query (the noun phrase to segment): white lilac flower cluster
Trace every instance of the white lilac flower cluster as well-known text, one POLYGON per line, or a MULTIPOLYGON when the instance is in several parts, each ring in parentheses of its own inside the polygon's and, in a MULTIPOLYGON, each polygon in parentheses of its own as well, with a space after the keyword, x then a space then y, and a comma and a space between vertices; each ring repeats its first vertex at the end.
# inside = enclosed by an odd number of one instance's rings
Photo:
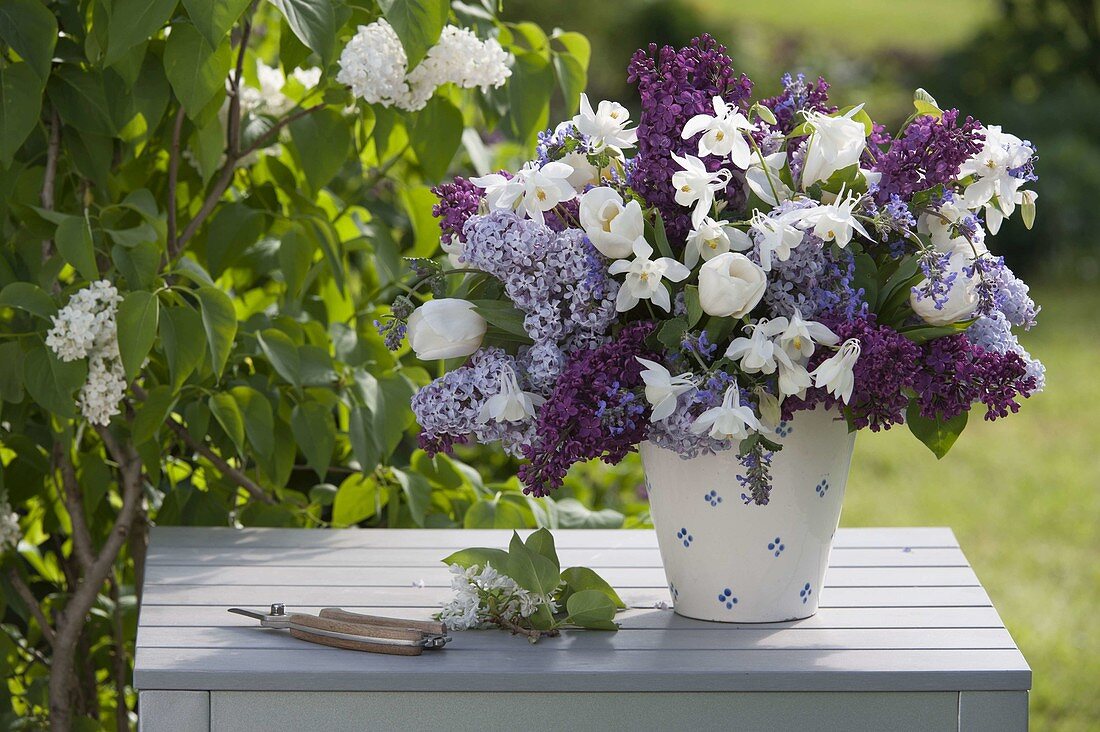
POLYGON ((501 619, 518 624, 518 620, 530 617, 545 600, 518 586, 514 580, 487 565, 483 568, 477 565, 465 568, 453 563, 449 568, 453 575, 451 586, 456 593, 454 598, 441 612, 439 618, 452 630, 478 629, 493 624, 500 624, 501 619))
POLYGON ((437 44, 430 49, 424 59, 409 73, 406 53, 395 31, 383 18, 366 26, 362 26, 341 53, 337 81, 351 87, 354 95, 371 104, 394 106, 407 111, 416 111, 423 108, 439 86, 451 83, 463 88, 479 88, 483 91, 503 85, 511 73, 510 65, 512 58, 495 39, 481 40, 469 29, 453 26, 445 27, 437 44))
POLYGON ((21 537, 21 531, 19 523, 19 516, 12 510, 10 505, 6 500, 0 503, 0 556, 9 547, 15 549, 18 544, 21 537))
POLYGON ((120 412, 119 405, 127 386, 118 348, 116 314, 121 297, 110 281, 100 280, 73 294, 68 303, 52 318, 53 326, 47 334, 46 344, 61 361, 68 362, 88 358, 88 376, 81 389, 78 401, 83 415, 93 424, 106 425, 114 415, 120 412))
MULTIPOLYGON (((290 110, 294 103, 284 92, 287 80, 282 70, 277 66, 269 66, 262 61, 257 61, 256 70, 259 88, 245 85, 241 90, 241 109, 246 112, 279 116, 290 110)), ((314 67, 309 68, 296 68, 290 76, 308 91, 320 82, 321 69, 314 67)))

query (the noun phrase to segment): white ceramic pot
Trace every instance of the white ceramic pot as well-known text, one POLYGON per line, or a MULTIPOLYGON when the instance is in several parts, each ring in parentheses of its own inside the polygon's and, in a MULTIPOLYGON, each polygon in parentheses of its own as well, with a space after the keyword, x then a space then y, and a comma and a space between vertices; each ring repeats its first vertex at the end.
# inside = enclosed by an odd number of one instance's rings
POLYGON ((735 450, 684 460, 674 452, 647 442, 640 446, 654 525, 676 613, 689 617, 721 622, 775 622, 809 617, 816 612, 833 539, 838 524, 855 436, 835 411, 821 408, 796 413, 791 421, 780 424, 775 438, 784 448, 774 455, 771 466, 773 485, 768 505, 747 504, 736 476, 743 471, 735 450))

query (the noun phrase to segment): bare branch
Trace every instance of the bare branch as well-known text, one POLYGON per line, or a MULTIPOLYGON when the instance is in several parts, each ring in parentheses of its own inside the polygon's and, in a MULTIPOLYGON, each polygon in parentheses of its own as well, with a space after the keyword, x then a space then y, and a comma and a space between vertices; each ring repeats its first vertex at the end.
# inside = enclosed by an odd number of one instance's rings
POLYGON ((242 158, 268 145, 276 137, 283 127, 299 119, 315 112, 325 107, 323 103, 309 107, 301 108, 294 113, 280 119, 266 132, 253 142, 250 146, 240 153, 240 157, 242 158))
POLYGON ((169 419, 166 423, 180 438, 190 448, 213 464, 222 474, 244 489, 255 499, 265 503, 273 505, 277 502, 257 484, 240 470, 232 466, 224 459, 204 444, 193 437, 184 425, 169 419))
MULTIPOLYGON (((59 116, 55 108, 51 113, 50 120, 50 129, 47 150, 47 156, 42 188, 40 196, 40 201, 43 208, 47 210, 53 210, 55 206, 55 186, 60 146, 61 128, 59 116)), ((42 261, 47 260, 52 254, 52 240, 47 239, 42 241, 42 261)))
POLYGON ((227 132, 227 152, 230 159, 236 158, 239 149, 240 127, 240 90, 243 74, 243 67, 252 27, 250 14, 243 22, 235 73, 230 79, 228 119, 227 132))
POLYGON ((169 161, 167 191, 167 220, 168 240, 167 253, 170 260, 175 258, 178 254, 177 207, 177 189, 182 127, 184 119, 184 110, 181 106, 177 113, 173 129, 169 161))
POLYGON ((37 599, 16 568, 12 565, 8 572, 9 580, 22 601, 29 609, 39 626, 44 637, 50 645, 54 645, 55 635, 53 628, 49 623, 37 599))
POLYGON ((55 458, 61 470, 63 494, 72 527, 74 553, 82 569, 85 573, 94 561, 94 551, 90 531, 87 524, 81 490, 73 463, 65 446, 59 442, 55 444, 55 458))

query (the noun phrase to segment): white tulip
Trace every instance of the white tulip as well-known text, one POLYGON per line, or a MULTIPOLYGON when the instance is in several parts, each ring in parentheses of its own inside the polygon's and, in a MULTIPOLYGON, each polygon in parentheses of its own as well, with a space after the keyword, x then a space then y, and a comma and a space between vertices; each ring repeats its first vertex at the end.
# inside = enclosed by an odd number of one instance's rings
POLYGON ((649 259, 654 249, 640 236, 633 244, 633 251, 635 258, 631 261, 620 259, 611 264, 608 270, 610 274, 626 274, 625 281, 619 289, 616 301, 616 311, 621 312, 629 311, 643 299, 649 300, 667 312, 671 311, 671 302, 668 289, 663 284, 664 279, 679 283, 690 275, 690 270, 678 261, 668 257, 661 257, 655 260, 649 259))
POLYGON ((807 124, 813 132, 805 144, 805 152, 801 177, 801 186, 803 191, 817 181, 826 181, 837 171, 858 163, 866 144, 866 130, 863 123, 851 118, 864 108, 862 104, 857 106, 844 115, 833 117, 820 112, 810 112, 807 116, 807 124))
POLYGON ((854 366, 860 356, 861 346, 859 339, 851 338, 844 342, 835 354, 820 364, 811 375, 814 379, 815 386, 823 388, 846 404, 849 403, 854 387, 854 366))
POLYGON ((949 277, 953 274, 954 278, 949 287, 946 300, 938 308, 933 298, 921 294, 919 285, 911 289, 910 304, 914 312, 927 323, 938 326, 943 326, 968 320, 973 314, 979 303, 977 288, 980 280, 976 272, 968 275, 967 270, 972 260, 965 251, 956 251, 950 255, 946 273, 949 277))
POLYGON ((603 255, 612 259, 621 259, 631 256, 634 242, 644 234, 644 221, 641 207, 637 201, 633 200, 624 205, 621 195, 614 189, 607 187, 591 188, 580 197, 579 217, 581 225, 592 244, 603 255))
POLYGON ((626 130, 626 125, 630 122, 628 110, 620 104, 610 101, 601 101, 594 112, 586 94, 581 93, 579 112, 572 120, 576 130, 588 138, 594 152, 599 152, 608 147, 617 153, 626 148, 634 147, 637 141, 637 130, 626 130))
POLYGON ((545 398, 537 394, 520 390, 515 372, 509 366, 503 366, 500 373, 500 392, 486 400, 479 412, 478 423, 483 424, 492 420, 498 422, 519 422, 534 416, 536 407, 545 402, 545 398))
POLYGON ((759 303, 765 292, 767 281, 765 271, 741 253, 727 252, 715 257, 702 266, 699 273, 699 301, 704 312, 711 316, 743 318, 759 303))
POLYGON ((684 255, 684 262, 690 268, 694 267, 701 257, 705 262, 717 256, 733 249, 743 251, 752 247, 752 241, 746 233, 722 221, 717 221, 708 216, 688 234, 684 255))
POLYGON ((475 309, 473 303, 462 299, 444 298, 429 301, 418 307, 409 318, 407 324, 408 340, 417 357, 422 360, 448 359, 471 355, 479 349, 487 327, 486 321, 475 309))
POLYGON ((645 385, 645 396, 652 409, 650 417, 651 422, 663 421, 675 411, 678 396, 695 387, 690 373, 684 373, 673 377, 665 366, 650 360, 636 357, 637 361, 647 368, 640 373, 645 385))
POLYGON ((721 405, 704 411, 692 424, 690 430, 695 434, 700 435, 705 433, 712 438, 722 440, 741 440, 749 436, 752 431, 760 431, 762 426, 750 407, 740 403, 740 389, 736 381, 727 388, 721 405))

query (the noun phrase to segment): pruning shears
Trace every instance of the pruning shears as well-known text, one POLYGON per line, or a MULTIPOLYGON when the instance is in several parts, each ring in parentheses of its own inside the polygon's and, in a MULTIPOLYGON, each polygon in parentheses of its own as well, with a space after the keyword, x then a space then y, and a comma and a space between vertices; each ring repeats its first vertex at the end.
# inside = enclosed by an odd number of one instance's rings
POLYGON ((426 649, 441 649, 451 640, 445 624, 439 622, 410 620, 360 614, 336 608, 324 608, 316 615, 301 613, 287 614, 284 603, 273 603, 267 613, 238 608, 229 608, 228 612, 259 620, 261 627, 288 630, 293 637, 327 646, 368 652, 410 656, 419 655, 426 649))

